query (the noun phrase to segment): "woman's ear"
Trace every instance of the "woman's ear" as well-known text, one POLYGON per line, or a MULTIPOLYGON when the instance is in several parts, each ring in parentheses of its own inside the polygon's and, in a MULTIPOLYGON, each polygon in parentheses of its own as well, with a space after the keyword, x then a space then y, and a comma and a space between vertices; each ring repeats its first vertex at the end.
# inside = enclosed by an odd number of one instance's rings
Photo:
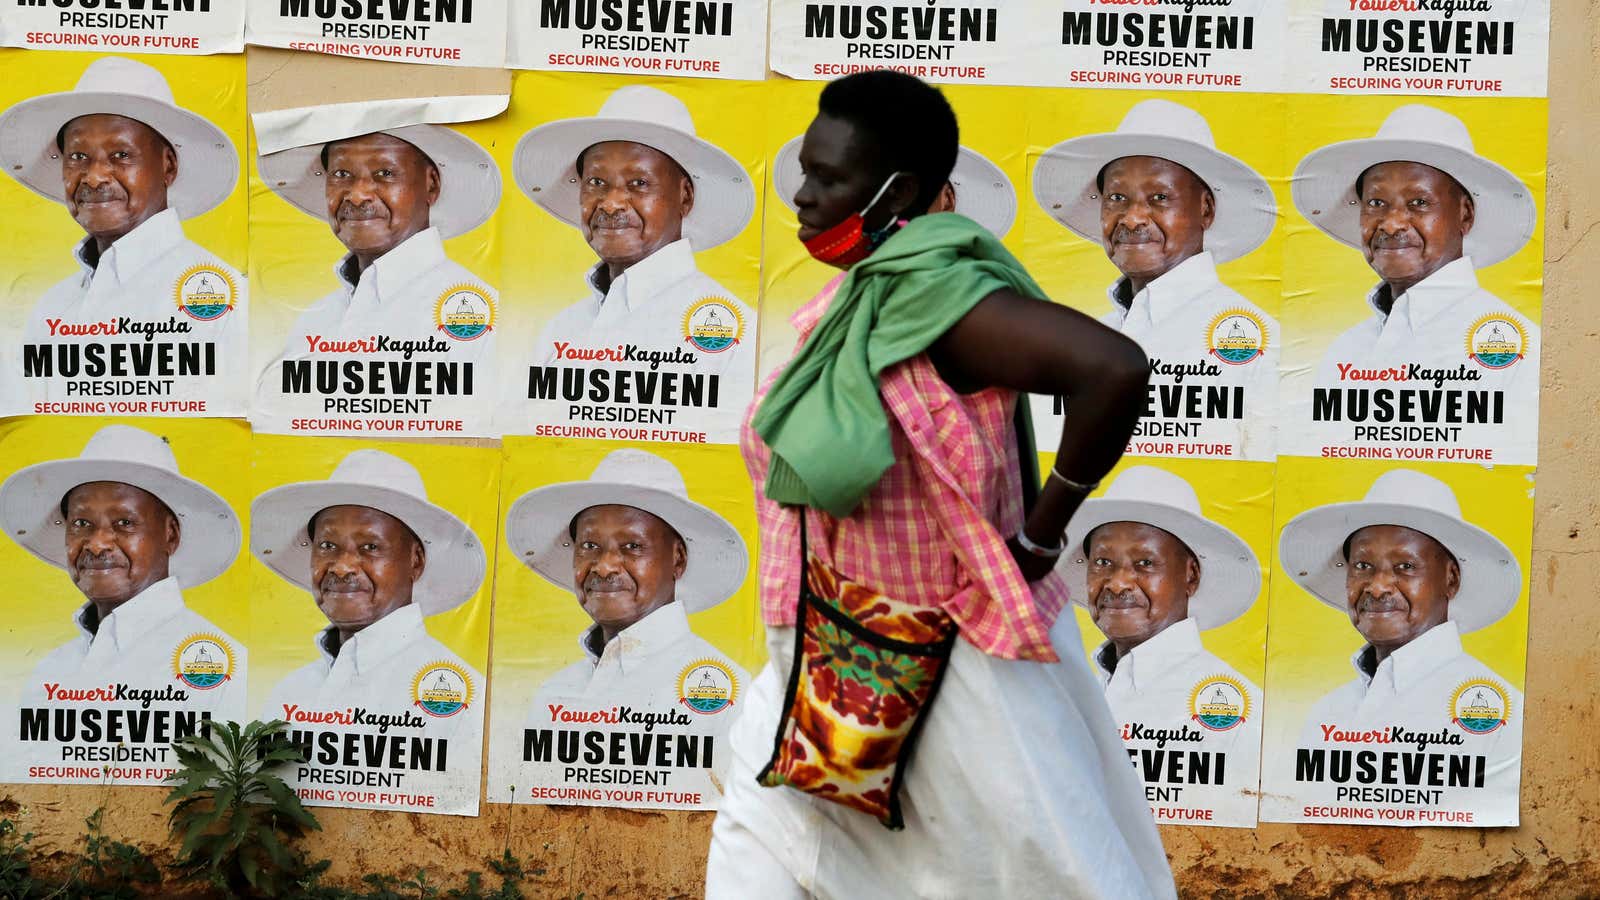
POLYGON ((903 172, 896 175, 886 194, 886 207, 892 212, 891 219, 897 219, 910 210, 921 193, 920 178, 913 173, 903 172))

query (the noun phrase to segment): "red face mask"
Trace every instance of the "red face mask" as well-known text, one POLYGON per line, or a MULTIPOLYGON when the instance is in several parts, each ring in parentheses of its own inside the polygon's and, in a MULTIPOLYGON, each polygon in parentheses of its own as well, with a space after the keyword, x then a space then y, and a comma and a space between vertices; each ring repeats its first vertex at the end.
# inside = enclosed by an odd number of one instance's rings
POLYGON ((810 255, 819 261, 839 268, 848 268, 868 256, 892 234, 895 229, 906 224, 906 219, 894 218, 881 229, 869 232, 865 225, 866 214, 875 206, 896 178, 905 173, 897 171, 889 176, 865 208, 851 215, 832 227, 803 242, 810 255))

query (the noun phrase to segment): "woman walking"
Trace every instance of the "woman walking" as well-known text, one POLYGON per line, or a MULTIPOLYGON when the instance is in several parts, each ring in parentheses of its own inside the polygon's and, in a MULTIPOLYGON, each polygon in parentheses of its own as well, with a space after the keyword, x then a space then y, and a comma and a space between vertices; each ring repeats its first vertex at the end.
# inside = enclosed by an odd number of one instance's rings
POLYGON ((828 84, 799 153, 805 177, 795 197, 801 238, 814 257, 846 270, 793 317, 801 338, 795 354, 765 387, 744 429, 743 448, 756 489, 761 543, 760 598, 772 660, 753 684, 732 735, 734 759, 713 836, 706 888, 708 898, 919 898, 1170 897, 1175 891, 1160 841, 1104 700, 1084 661, 1065 586, 1053 571, 1072 512, 1119 458, 1144 403, 1148 361, 1134 343, 1075 311, 1048 302, 1020 265, 989 233, 959 214, 935 213, 958 151, 956 116, 937 90, 909 76, 878 70, 828 84), (1022 392, 1062 395, 1068 404, 1055 468, 1036 497, 1024 498, 1025 487, 1038 484, 1022 392))

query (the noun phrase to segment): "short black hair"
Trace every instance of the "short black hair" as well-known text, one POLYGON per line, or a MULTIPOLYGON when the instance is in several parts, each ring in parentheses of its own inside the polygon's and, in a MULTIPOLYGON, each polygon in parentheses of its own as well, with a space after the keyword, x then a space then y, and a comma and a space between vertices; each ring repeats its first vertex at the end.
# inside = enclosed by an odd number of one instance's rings
POLYGON ((641 141, 614 140, 596 142, 585 147, 578 155, 575 162, 575 171, 581 179, 582 176, 585 154, 601 143, 637 143, 659 153, 672 162, 679 175, 685 180, 693 182, 693 178, 678 160, 669 153, 641 141))
MULTIPOLYGON (((1202 187, 1208 193, 1215 195, 1209 184, 1197 173, 1188 167, 1173 160, 1168 160, 1164 157, 1154 157, 1177 165, 1192 176, 1202 187)), ((1105 173, 1109 166, 1126 157, 1120 157, 1110 161, 1100 168, 1096 175, 1096 187, 1097 193, 1104 193, 1104 187, 1105 173)), ((1141 154, 1129 154, 1133 155, 1143 155, 1141 154)))
MULTIPOLYGON (((136 488, 150 495, 174 521, 181 522, 181 518, 158 496, 151 492, 132 484, 127 486, 136 488)), ((68 516, 67 504, 71 493, 81 487, 92 482, 84 482, 70 488, 61 496, 59 507, 64 522, 68 516)))
MULTIPOLYGON (((1366 525, 1353 531, 1347 536, 1342 545, 1342 557, 1348 565, 1350 559, 1351 545, 1356 534, 1367 528, 1376 527, 1375 525, 1366 525)), ((1440 548, 1448 558, 1459 566, 1459 561, 1455 555, 1444 543, 1433 536, 1417 529, 1411 529, 1426 537, 1440 548)), ((1410 526, 1394 526, 1408 528, 1410 526)))
MULTIPOLYGON (((64 152, 65 131, 73 122, 91 115, 101 115, 103 114, 90 113, 70 119, 59 128, 55 140, 58 152, 64 152)), ((170 151, 177 157, 176 147, 160 131, 147 123, 124 116, 144 126, 155 134, 166 150, 170 151)), ((114 113, 106 113, 102 115, 121 115, 114 113)))
POLYGON ((1186 555, 1187 559, 1194 561, 1197 567, 1202 565, 1199 556, 1184 540, 1173 533, 1164 529, 1146 522, 1139 522, 1131 520, 1114 520, 1101 523, 1095 526, 1085 533, 1081 543, 1081 548, 1086 560, 1092 558, 1090 547, 1091 538, 1100 528, 1120 522, 1126 522, 1130 524, 1145 525, 1166 534, 1174 539, 1183 550, 1186 555))
MULTIPOLYGON (((1365 177, 1373 168, 1393 162, 1415 162, 1408 160, 1388 160, 1370 165, 1357 176, 1355 182, 1355 192, 1358 200, 1361 196, 1365 177)), ((1434 169, 1444 174, 1462 195, 1471 198, 1471 193, 1463 184, 1450 173, 1425 163, 1416 163, 1434 169)))
MULTIPOLYGON (((365 507, 389 516, 401 524, 411 539, 426 552, 426 542, 421 539, 408 523, 399 517, 385 512, 374 507, 365 507)), ((308 540, 315 542, 315 527, 318 519, 324 512, 334 507, 330 506, 318 510, 309 517, 306 528, 308 540)))
MULTIPOLYGON (((687 542, 673 525, 660 516, 638 507, 630 507, 649 514, 653 518, 661 522, 676 542, 684 546, 686 555, 688 551, 687 542)), ((569 539, 576 541, 576 520, 589 510, 601 505, 620 505, 624 506, 628 504, 598 504, 580 509, 569 521, 568 529, 569 539)))
POLYGON ((329 150, 335 144, 370 136, 374 134, 385 134, 411 147, 421 156, 426 163, 436 171, 441 171, 438 166, 427 153, 415 144, 398 137, 381 132, 376 132, 366 135, 358 135, 339 139, 327 142, 322 146, 319 156, 322 169, 326 172, 329 165, 329 150))
POLYGON ((920 190, 908 213, 914 215, 926 212, 940 194, 956 163, 959 141, 959 127, 955 113, 941 91, 915 77, 888 70, 874 70, 851 75, 829 82, 818 99, 819 114, 849 122, 859 133, 872 141, 885 168, 884 177, 897 170, 917 175, 920 190))

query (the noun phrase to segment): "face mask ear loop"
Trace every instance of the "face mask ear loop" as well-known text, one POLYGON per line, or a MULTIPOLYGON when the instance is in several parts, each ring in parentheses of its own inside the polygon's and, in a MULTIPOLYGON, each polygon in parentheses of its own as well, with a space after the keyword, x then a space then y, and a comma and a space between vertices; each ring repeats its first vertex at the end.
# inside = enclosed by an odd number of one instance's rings
MULTIPOLYGON (((897 178, 908 173, 897 170, 890 175, 880 187, 868 204, 861 210, 860 214, 864 220, 868 213, 881 199, 897 178)), ((898 219, 898 216, 893 216, 891 220, 898 219)))
MULTIPOLYGON (((883 243, 894 230, 907 224, 907 220, 897 215, 892 215, 890 220, 879 229, 863 229, 870 245, 875 248, 883 243)), ((860 214, 864 226, 866 215, 884 195, 898 177, 909 173, 897 170, 889 176, 872 199, 860 214)))

